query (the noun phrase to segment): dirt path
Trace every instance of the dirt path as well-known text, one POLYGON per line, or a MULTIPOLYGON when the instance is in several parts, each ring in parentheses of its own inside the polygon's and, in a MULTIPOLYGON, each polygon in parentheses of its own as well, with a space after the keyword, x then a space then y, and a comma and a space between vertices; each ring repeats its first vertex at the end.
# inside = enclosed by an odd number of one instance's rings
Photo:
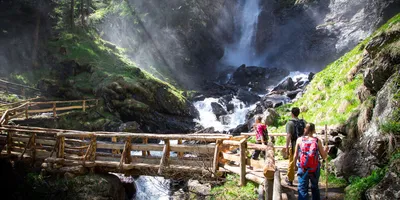
MULTIPOLYGON (((297 178, 295 178, 293 187, 288 186, 285 181, 286 176, 287 172, 288 160, 281 160, 276 162, 277 165, 281 173, 282 187, 282 192, 286 194, 287 198, 285 196, 284 194, 283 198, 285 200, 285 199, 292 200, 297 199, 297 184, 298 186, 297 178)), ((328 199, 331 200, 343 200, 344 198, 344 188, 335 188, 329 187, 328 190, 328 199)), ((321 199, 325 199, 325 184, 320 182, 319 184, 320 190, 321 199)), ((310 200, 311 198, 311 190, 310 192, 310 200)))

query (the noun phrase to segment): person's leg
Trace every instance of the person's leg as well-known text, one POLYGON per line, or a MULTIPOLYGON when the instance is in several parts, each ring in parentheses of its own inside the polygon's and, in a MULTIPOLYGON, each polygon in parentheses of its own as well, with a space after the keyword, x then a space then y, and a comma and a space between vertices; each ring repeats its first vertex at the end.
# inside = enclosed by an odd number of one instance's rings
POLYGON ((298 176, 298 200, 308 200, 308 193, 309 181, 308 172, 303 173, 301 169, 299 169, 298 176))
MULTIPOLYGON (((261 151, 259 150, 255 150, 253 153, 251 158, 254 159, 258 159, 259 155, 261 151)), ((256 144, 261 144, 261 142, 260 141, 256 141, 256 144)))
POLYGON ((311 176, 310 177, 311 184, 312 196, 312 200, 320 200, 320 192, 318 182, 319 184, 319 178, 320 170, 318 167, 318 170, 311 176))
POLYGON ((288 179, 288 181, 293 182, 295 173, 295 168, 294 153, 290 147, 289 149, 289 162, 287 175, 288 179))

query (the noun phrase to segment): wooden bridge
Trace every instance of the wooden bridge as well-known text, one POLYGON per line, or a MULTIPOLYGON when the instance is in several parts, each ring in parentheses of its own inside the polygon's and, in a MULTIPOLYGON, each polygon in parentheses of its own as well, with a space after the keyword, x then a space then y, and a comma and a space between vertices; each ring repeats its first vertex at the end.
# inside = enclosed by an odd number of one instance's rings
POLYGON ((51 112, 55 118, 57 111, 63 111, 75 109, 86 109, 97 105, 98 101, 94 100, 63 101, 41 102, 28 101, 8 110, 4 111, 0 121, 0 130, 6 138, 5 147, 1 154, 5 156, 13 156, 19 159, 25 159, 42 163, 43 170, 52 173, 102 173, 115 172, 130 175, 141 175, 162 176, 170 178, 213 178, 217 179, 224 173, 228 172, 240 175, 240 185, 245 185, 247 180, 254 181, 264 188, 267 199, 281 199, 281 193, 280 174, 275 165, 274 153, 275 149, 272 143, 266 145, 252 144, 247 141, 249 135, 234 137, 224 134, 199 133, 191 134, 161 134, 105 132, 92 132, 43 128, 12 125, 8 125, 9 121, 17 117, 28 118, 33 114, 51 112), (265 160, 254 160, 249 158, 251 150, 260 150, 265 151, 265 160), (157 144, 149 144, 151 140, 161 141, 157 144), (238 153, 231 153, 236 149, 238 153), (67 104, 69 106, 58 106, 67 104), (37 106, 48 106, 43 108, 37 106))

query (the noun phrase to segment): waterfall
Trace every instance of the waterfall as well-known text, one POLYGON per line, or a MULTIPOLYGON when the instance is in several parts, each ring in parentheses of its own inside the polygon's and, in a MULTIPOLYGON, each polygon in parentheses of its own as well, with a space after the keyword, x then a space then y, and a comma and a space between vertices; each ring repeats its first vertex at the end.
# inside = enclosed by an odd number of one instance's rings
POLYGON ((261 11, 259 3, 259 0, 240 0, 243 8, 241 15, 241 19, 237 25, 237 29, 241 32, 240 37, 234 44, 228 45, 225 49, 225 54, 222 60, 225 64, 233 66, 238 66, 242 64, 250 65, 254 65, 259 64, 254 47, 256 37, 256 33, 258 21, 258 17, 261 11))

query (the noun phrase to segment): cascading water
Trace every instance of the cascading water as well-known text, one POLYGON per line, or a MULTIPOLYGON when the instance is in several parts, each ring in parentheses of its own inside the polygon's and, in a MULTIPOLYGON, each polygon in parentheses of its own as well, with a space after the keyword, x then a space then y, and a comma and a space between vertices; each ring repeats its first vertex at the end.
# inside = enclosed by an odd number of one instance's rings
POLYGON ((222 60, 225 64, 233 66, 238 66, 242 64, 251 65, 255 65, 259 64, 254 47, 255 41, 256 29, 257 31, 258 18, 261 11, 259 4, 259 0, 240 0, 243 7, 241 19, 241 22, 236 25, 238 25, 237 29, 241 32, 239 40, 235 44, 229 45, 225 48, 225 54, 222 60))
MULTIPOLYGON (((250 106, 246 106, 243 102, 235 98, 230 102, 234 105, 234 112, 229 114, 225 116, 225 120, 221 120, 217 119, 216 115, 213 113, 211 103, 215 102, 218 103, 218 98, 207 98, 202 101, 195 102, 194 105, 199 112, 200 116, 200 120, 194 120, 205 128, 213 127, 215 131, 220 131, 218 132, 226 131, 230 129, 234 128, 241 124, 245 123, 246 119, 246 114, 252 109, 254 109, 255 105, 250 106)), ((222 104, 225 108, 226 110, 226 105, 222 104)))

